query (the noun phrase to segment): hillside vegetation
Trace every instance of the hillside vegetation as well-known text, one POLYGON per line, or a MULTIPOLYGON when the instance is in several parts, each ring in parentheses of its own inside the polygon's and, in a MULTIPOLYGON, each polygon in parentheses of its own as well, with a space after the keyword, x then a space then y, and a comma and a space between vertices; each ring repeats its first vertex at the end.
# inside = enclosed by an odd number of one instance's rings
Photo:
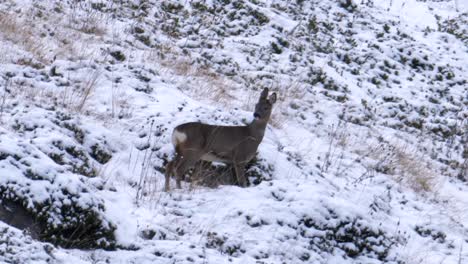
POLYGON ((468 6, 460 1, 437 0, 375 1, 183 0, 55 1, 10 0, 0 2, 0 235, 0 262, 12 263, 464 263, 468 258, 468 49, 468 6), (180 189, 163 192, 165 165, 174 154, 170 140, 173 127, 190 120, 223 125, 249 124, 258 95, 265 87, 279 94, 266 134, 255 158, 247 167, 250 187, 236 187, 230 165, 199 163, 180 189))

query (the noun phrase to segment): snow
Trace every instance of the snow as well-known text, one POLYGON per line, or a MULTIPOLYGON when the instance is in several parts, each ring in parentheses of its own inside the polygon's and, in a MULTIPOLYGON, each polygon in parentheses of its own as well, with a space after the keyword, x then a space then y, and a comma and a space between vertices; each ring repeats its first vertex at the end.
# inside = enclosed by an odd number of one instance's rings
POLYGON ((37 50, 15 39, 0 25, 0 48, 5 51, 0 57, 0 188, 9 187, 33 213, 38 203, 51 202, 48 221, 55 226, 66 225, 61 208, 73 205, 95 212, 105 228, 114 228, 116 250, 90 249, 67 249, 30 238, 19 230, 0 221, 0 261, 28 263, 252 263, 462 263, 468 256, 467 175, 457 176, 463 162, 466 119, 468 52, 461 38, 439 30, 439 22, 458 17, 468 9, 463 1, 372 1, 374 6, 356 0, 354 12, 342 7, 347 1, 303 1, 226 1, 168 1, 164 3, 181 4, 181 10, 165 10, 158 1, 123 1, 119 3, 104 3, 101 12, 89 2, 78 5, 48 1, 41 2, 24 0, 0 4, 0 23, 4 12, 16 12, 19 24, 35 19, 37 25, 31 29, 34 38, 46 43, 45 61, 38 65, 25 63, 29 58, 39 62, 37 50), (252 109, 263 87, 268 87, 280 96, 258 153, 259 162, 252 170, 264 177, 263 182, 245 188, 225 184, 212 188, 184 181, 181 189, 164 192, 164 163, 174 152, 170 137, 173 128, 181 123, 195 121, 224 125, 240 125, 252 121, 252 109), (97 19, 102 31, 87 33, 79 29, 97 19), (258 10, 270 20, 263 25, 248 10, 258 10), (195 4, 221 8, 212 14, 195 4), (417 190, 422 180, 430 183, 429 190, 417 190), (308 27, 313 15, 316 19, 317 33, 308 27), (126 57, 121 61, 110 54, 120 50, 126 57), (65 54, 57 48, 64 43, 72 43, 65 54), (84 104, 81 100, 87 87, 92 89, 84 104), (236 11, 234 22, 227 15, 236 11), (282 51, 274 50, 271 43, 275 43, 282 51), (150 45, 139 40, 146 36, 150 45), (198 17, 189 12, 201 12, 198 17), (136 32, 137 25, 144 33, 136 32))

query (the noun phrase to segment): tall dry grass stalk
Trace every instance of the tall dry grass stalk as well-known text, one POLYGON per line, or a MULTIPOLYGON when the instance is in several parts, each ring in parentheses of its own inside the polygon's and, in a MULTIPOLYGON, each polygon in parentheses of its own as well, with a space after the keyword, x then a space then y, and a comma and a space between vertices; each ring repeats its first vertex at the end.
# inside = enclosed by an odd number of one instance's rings
POLYGON ((101 71, 99 70, 94 70, 89 76, 89 77, 84 80, 81 87, 77 90, 76 97, 76 111, 81 112, 82 112, 85 105, 93 95, 98 84, 100 76, 101 76, 101 71))
POLYGON ((7 79, 5 82, 4 88, 2 92, 2 94, 0 98, 0 124, 3 124, 3 115, 6 104, 6 100, 9 93, 10 95, 10 79, 7 79))
POLYGON ((89 101, 93 96, 97 86, 99 83, 101 75, 101 70, 95 69, 88 75, 84 79, 79 85, 74 87, 70 86, 66 86, 57 96, 59 100, 61 106, 76 112, 82 112, 85 110, 86 106, 89 101))

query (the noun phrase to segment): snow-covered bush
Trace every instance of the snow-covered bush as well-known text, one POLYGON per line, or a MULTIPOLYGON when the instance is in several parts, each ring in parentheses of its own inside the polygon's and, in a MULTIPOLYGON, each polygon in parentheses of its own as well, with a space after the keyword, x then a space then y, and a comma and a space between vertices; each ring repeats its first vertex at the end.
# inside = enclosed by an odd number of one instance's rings
POLYGON ((382 230, 371 225, 365 220, 359 217, 353 218, 348 218, 340 219, 332 210, 329 217, 325 222, 318 221, 312 217, 305 216, 299 220, 297 231, 304 238, 309 239, 310 249, 319 252, 327 252, 335 254, 342 254, 352 258, 356 258, 364 256, 375 258, 381 261, 389 260, 389 252, 394 245, 398 242, 397 238, 387 234, 382 230))
POLYGON ((52 253, 53 249, 54 249, 52 245, 35 241, 28 236, 21 233, 20 231, 10 227, 1 222, 0 223, 0 261, 7 263, 49 263, 55 259, 52 253))
POLYGON ((32 107, 18 111, 13 110, 9 113, 13 116, 12 129, 14 133, 4 130, 0 131, 0 200, 7 205, 12 203, 26 211, 26 214, 36 226, 38 238, 63 247, 80 248, 93 248, 97 247, 110 248, 115 247, 114 225, 104 214, 105 210, 104 201, 93 194, 99 187, 99 180, 90 182, 87 177, 94 177, 100 164, 106 163, 111 158, 111 152, 104 138, 96 137, 77 120, 66 114, 32 107), (93 182, 97 184, 95 188, 93 182))
POLYGON ((13 202, 20 205, 29 212, 33 220, 38 224, 40 231, 39 238, 64 247, 90 248, 99 247, 112 248, 115 242, 114 231, 115 227, 103 214, 105 209, 103 201, 93 195, 94 190, 89 188, 82 177, 68 172, 56 164, 36 147, 24 141, 17 141, 7 135, 1 134, 0 139, 2 146, 0 150, 1 155, 0 166, 0 199, 4 202, 13 202))

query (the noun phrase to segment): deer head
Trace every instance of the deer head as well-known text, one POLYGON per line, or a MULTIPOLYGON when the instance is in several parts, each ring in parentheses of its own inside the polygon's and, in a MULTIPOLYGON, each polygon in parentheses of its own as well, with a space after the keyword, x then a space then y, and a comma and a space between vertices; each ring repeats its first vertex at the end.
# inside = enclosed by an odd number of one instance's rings
POLYGON ((268 121, 270 117, 272 111, 273 105, 276 102, 277 98, 276 93, 274 93, 268 97, 268 92, 269 92, 268 88, 264 88, 264 89, 261 94, 258 102, 255 107, 254 116, 255 119, 268 121))

